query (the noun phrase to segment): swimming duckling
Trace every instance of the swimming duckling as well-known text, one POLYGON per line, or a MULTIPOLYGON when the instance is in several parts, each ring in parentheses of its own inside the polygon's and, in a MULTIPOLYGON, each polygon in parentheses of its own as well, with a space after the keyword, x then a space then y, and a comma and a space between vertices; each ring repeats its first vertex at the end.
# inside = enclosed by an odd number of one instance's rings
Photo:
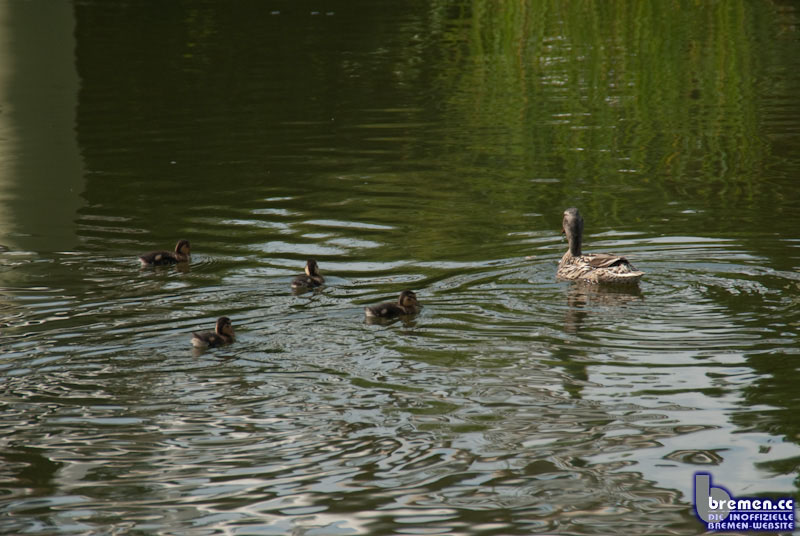
POLYGON ((365 308, 365 313, 367 317, 390 318, 405 315, 410 315, 418 313, 420 306, 417 300, 416 294, 410 290, 405 290, 400 293, 397 303, 387 302, 365 308))
POLYGON ((305 268, 305 274, 297 276, 291 283, 292 288, 299 290, 314 288, 320 286, 324 283, 324 277, 320 274, 317 262, 313 259, 308 259, 305 268))
POLYGON ((556 274, 557 278, 563 280, 581 280, 595 283, 636 284, 645 273, 637 270, 625 257, 604 253, 594 254, 582 254, 581 249, 583 226, 583 219, 577 208, 572 207, 564 211, 562 226, 570 247, 560 260, 556 274))
POLYGON ((217 320, 214 332, 193 332, 191 341, 194 347, 203 348, 215 347, 234 342, 234 332, 230 318, 226 317, 221 317, 217 320))
POLYGON ((174 252, 166 251, 155 251, 138 256, 142 266, 150 266, 167 265, 186 262, 190 261, 190 244, 188 240, 182 239, 176 244, 174 252))

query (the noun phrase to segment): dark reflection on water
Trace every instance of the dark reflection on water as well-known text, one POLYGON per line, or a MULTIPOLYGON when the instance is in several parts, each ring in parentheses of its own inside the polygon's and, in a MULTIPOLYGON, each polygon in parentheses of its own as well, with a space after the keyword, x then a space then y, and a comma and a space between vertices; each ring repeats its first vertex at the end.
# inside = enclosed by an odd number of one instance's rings
MULTIPOLYGON (((79 1, 72 4, 74 19, 51 15, 76 62, 61 95, 75 102, 77 149, 61 162, 82 161, 47 179, 85 185, 71 224, 39 237, 0 228, 0 330, 0 532, 71 534, 118 532, 224 534, 697 534, 701 529, 692 512, 692 474, 703 469, 737 495, 796 495, 798 293, 800 289, 796 174, 797 12, 792 6, 747 3, 648 5, 540 2, 518 6, 431 2, 318 4, 303 2, 176 3, 79 1), (647 274, 638 289, 618 289, 555 282, 554 271, 566 244, 559 237, 561 211, 574 204, 586 217, 585 250, 623 253, 647 274), (404 288, 414 289, 424 307, 419 315, 388 323, 367 322, 363 306, 393 299, 404 288), (194 255, 189 266, 140 270, 137 254, 190 238, 194 255), (238 341, 223 348, 192 352, 190 332, 209 329, 222 314, 232 317, 238 341), (316 292, 292 293, 290 283, 311 256, 318 261, 327 285, 316 292)), ((50 150, 17 151, 28 132, 1 124, 0 156, 19 172, 3 174, 1 192, 17 191, 50 150)), ((5 193, 0 200, 6 213, 47 224, 49 210, 5 193)), ((32 30, 10 2, 0 2, 2 24, 19 33, 32 30)), ((14 84, 31 82, 11 69, 14 84)))

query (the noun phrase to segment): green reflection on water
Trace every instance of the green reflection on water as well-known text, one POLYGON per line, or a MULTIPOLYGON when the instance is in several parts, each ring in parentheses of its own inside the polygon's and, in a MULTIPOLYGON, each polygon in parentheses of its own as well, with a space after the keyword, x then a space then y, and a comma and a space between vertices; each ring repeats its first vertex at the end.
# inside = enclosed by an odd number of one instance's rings
POLYGON ((601 215, 615 224, 668 215, 675 210, 672 201, 699 210, 714 209, 715 218, 758 214, 788 194, 796 200, 795 189, 785 183, 779 194, 765 175, 769 153, 768 133, 762 111, 764 100, 773 90, 771 55, 784 48, 779 45, 770 54, 760 49, 761 44, 774 39, 782 14, 762 3, 626 2, 577 2, 566 6, 556 1, 519 4, 473 2, 470 24, 452 30, 469 45, 469 53, 454 57, 441 79, 450 121, 487 139, 474 152, 454 151, 475 161, 478 157, 508 163, 506 174, 538 179, 557 178, 557 183, 537 186, 538 199, 522 188, 508 188, 503 204, 543 207, 577 203, 596 219, 601 215), (492 143, 492 137, 504 137, 503 143, 492 143))
MULTIPOLYGON (((792 84, 775 80, 794 44, 782 34, 783 12, 756 3, 603 3, 460 3, 456 12, 449 4, 395 6, 375 24, 375 12, 361 3, 338 10, 335 17, 315 18, 299 10, 271 14, 271 4, 244 4, 242 15, 260 23, 244 25, 213 3, 198 3, 191 11, 169 10, 151 27, 149 10, 110 9, 103 24, 88 24, 99 14, 95 9, 78 8, 78 66, 83 78, 78 131, 82 149, 92 171, 86 196, 96 211, 121 215, 158 244, 195 229, 185 218, 215 212, 216 204, 253 210, 270 205, 264 198, 287 195, 297 224, 310 214, 389 226, 377 234, 385 246, 367 252, 372 259, 482 259, 487 254, 504 257, 514 253, 494 246, 510 233, 531 230, 558 232, 560 209, 579 204, 591 233, 609 228, 691 236, 698 231, 746 238, 749 228, 779 231, 771 215, 777 211, 792 219, 798 192, 789 176, 771 165, 778 125, 765 109, 776 105, 797 107, 780 96, 790 93, 792 84), (134 57, 123 73, 108 72, 114 57, 134 57), (107 123, 108 115, 127 118, 124 126, 107 123), (151 39, 144 45, 135 36, 146 29, 151 39), (347 33, 357 26, 358 38, 347 33)), ((237 228, 229 240, 246 240, 237 228)))
POLYGON ((1 2, 0 7, 0 149, 0 244, 16 249, 44 252, 70 250, 77 244, 75 213, 83 204, 80 198, 84 184, 83 167, 75 137, 75 108, 79 82, 74 63, 74 18, 68 2, 59 2, 46 6, 39 3, 17 2, 1 2))

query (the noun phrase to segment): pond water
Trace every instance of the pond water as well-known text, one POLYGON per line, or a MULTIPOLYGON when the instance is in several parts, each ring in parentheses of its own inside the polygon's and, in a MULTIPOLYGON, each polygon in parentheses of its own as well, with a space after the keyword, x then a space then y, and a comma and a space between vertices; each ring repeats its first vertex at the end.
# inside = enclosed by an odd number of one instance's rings
POLYGON ((705 530, 693 511, 693 475, 703 470, 737 496, 799 496, 800 436, 800 187, 800 14, 795 4, 776 2, 471 2, 259 1, 3 2, 0 8, 0 534, 78 534, 698 534, 705 530), (565 249, 560 214, 577 205, 586 219, 584 250, 623 253, 646 274, 639 287, 616 289, 555 281, 555 267, 565 249), (391 323, 366 323, 363 306, 392 299, 405 288, 414 289, 424 307, 418 316, 391 323), (190 343, 191 331, 210 329, 222 314, 232 317, 238 340, 231 346, 196 353, 190 343), (173 246, 181 237, 192 240, 190 265, 141 270, 136 255, 173 246), (293 294, 289 284, 311 256, 318 261, 327 283, 317 292, 293 294))

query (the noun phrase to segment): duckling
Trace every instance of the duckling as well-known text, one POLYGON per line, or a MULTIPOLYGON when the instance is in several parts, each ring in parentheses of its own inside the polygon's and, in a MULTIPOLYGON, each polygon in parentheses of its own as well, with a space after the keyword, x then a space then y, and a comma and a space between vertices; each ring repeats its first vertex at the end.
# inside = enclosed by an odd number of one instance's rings
POLYGON ((581 280, 594 283, 637 284, 645 272, 639 271, 624 257, 605 253, 591 254, 582 254, 581 249, 583 226, 583 219, 577 208, 572 207, 565 210, 563 216, 562 233, 566 235, 569 245, 568 251, 564 254, 559 263, 556 275, 559 280, 581 280))
POLYGON ((410 290, 405 290, 400 293, 397 303, 387 302, 365 308, 365 313, 367 317, 390 318, 405 315, 410 315, 418 313, 420 306, 415 293, 410 290))
POLYGON ((317 262, 313 259, 308 259, 305 268, 305 274, 297 276, 291 283, 292 288, 298 290, 309 289, 321 286, 324 282, 324 277, 320 274, 317 262))
POLYGON ((193 332, 191 341, 194 347, 203 348, 215 347, 234 342, 234 332, 230 318, 226 317, 221 317, 217 320, 214 332, 193 332))
POLYGON ((190 244, 188 240, 182 239, 176 244, 174 252, 166 251, 155 251, 138 256, 142 266, 151 266, 166 265, 187 262, 190 260, 190 244))

